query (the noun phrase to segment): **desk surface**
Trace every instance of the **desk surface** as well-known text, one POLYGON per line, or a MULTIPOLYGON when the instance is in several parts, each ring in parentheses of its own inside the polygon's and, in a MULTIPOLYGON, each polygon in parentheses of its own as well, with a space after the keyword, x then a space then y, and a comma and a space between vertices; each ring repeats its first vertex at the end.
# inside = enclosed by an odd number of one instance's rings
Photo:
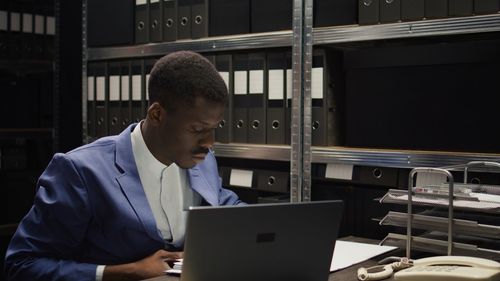
MULTIPOLYGON (((399 253, 390 252, 366 261, 349 267, 339 271, 333 272, 329 275, 328 281, 357 281, 357 270, 361 267, 365 267, 365 268, 377 265, 377 262, 384 257, 402 254, 403 253, 399 253)), ((163 276, 149 279, 143 281, 179 281, 181 277, 165 275, 167 276, 163 276)), ((343 240, 356 242, 371 243, 378 243, 378 241, 368 239, 353 237, 347 237, 340 239, 343 240)), ((392 277, 384 280, 394 280, 392 277)))

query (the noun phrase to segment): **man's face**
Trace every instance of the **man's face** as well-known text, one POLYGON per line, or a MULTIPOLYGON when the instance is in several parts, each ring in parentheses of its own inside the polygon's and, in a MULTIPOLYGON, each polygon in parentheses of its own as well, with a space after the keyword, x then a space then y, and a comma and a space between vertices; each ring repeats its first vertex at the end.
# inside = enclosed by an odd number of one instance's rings
POLYGON ((193 105, 187 106, 184 105, 172 112, 167 112, 162 107, 162 113, 165 118, 161 119, 158 132, 159 139, 157 143, 161 146, 156 149, 161 154, 161 159, 167 159, 175 163, 180 167, 186 169, 194 167, 197 163, 202 162, 212 146, 214 142, 214 132, 223 117, 224 111, 224 104, 208 101, 202 97, 197 97, 193 105))

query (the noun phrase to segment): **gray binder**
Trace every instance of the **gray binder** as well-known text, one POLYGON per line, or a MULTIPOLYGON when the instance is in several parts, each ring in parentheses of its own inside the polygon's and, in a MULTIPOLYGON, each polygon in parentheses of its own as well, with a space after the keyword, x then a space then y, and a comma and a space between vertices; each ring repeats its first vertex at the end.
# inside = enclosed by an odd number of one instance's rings
POLYGON ((387 22, 396 22, 400 20, 401 18, 401 0, 381 0, 380 3, 380 22, 384 23, 387 22))
POLYGON ((401 19, 404 21, 421 20, 424 18, 425 14, 424 0, 401 0, 401 19))
POLYGON ((262 144, 266 143, 266 101, 267 97, 265 89, 267 88, 267 78, 265 68, 266 60, 265 53, 252 53, 248 55, 248 66, 249 70, 248 74, 249 80, 248 87, 249 85, 248 96, 248 142, 262 144))
POLYGON ((177 40, 177 0, 163 0, 163 41, 173 41, 177 40))
POLYGON ((285 51, 279 51, 277 52, 269 52, 267 55, 267 86, 267 114, 266 143, 271 144, 285 144, 285 115, 286 93, 285 91, 286 87, 286 66, 285 51))
MULTIPOLYGON (((379 21, 379 0, 358 0, 358 23, 361 24, 377 24, 379 21)), ((386 0, 381 0, 384 1, 386 0)))

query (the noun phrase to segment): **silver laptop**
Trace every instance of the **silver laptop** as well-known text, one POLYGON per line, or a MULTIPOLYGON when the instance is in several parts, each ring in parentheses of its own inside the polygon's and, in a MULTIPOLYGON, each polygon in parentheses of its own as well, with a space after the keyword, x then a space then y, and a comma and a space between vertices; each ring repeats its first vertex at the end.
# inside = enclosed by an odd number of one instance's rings
POLYGON ((181 281, 327 281, 334 247, 337 236, 343 205, 342 201, 316 201, 318 202, 264 204, 237 206, 209 207, 192 207, 188 213, 187 226, 181 281))

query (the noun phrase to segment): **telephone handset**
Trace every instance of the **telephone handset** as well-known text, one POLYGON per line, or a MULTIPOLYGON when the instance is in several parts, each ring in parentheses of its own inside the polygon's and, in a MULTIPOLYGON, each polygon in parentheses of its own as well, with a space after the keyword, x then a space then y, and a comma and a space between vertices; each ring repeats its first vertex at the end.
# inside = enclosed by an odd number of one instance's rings
POLYGON ((413 261, 413 266, 403 270, 399 271, 394 274, 394 279, 401 281, 417 281, 421 280, 428 281, 443 281, 447 280, 466 281, 474 280, 481 281, 500 281, 500 263, 491 260, 473 257, 461 256, 439 256, 437 257, 433 257, 425 258, 413 261))

